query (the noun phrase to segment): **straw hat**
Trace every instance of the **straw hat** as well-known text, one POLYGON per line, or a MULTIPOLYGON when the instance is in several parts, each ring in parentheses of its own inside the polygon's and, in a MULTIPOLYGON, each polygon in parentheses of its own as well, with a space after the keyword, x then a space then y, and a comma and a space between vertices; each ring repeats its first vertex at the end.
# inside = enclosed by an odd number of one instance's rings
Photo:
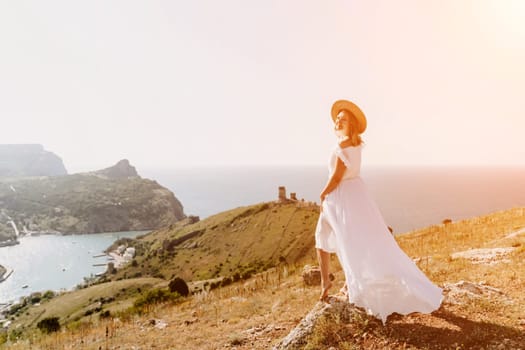
POLYGON ((331 109, 331 116, 334 123, 337 116, 341 110, 346 110, 352 114, 356 119, 359 125, 358 130, 359 135, 364 132, 367 126, 367 121, 365 115, 357 105, 349 101, 345 100, 337 100, 333 105, 331 109))

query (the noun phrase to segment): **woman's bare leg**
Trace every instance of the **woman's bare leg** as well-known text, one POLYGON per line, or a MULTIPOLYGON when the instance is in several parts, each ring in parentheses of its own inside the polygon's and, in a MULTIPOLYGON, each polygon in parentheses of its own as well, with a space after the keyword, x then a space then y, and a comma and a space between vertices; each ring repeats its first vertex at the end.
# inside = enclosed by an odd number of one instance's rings
POLYGON ((321 272, 321 289, 322 289, 321 293, 320 300, 325 300, 328 295, 328 290, 331 288, 332 284, 329 278, 329 271, 330 253, 317 248, 317 255, 320 268, 321 272))

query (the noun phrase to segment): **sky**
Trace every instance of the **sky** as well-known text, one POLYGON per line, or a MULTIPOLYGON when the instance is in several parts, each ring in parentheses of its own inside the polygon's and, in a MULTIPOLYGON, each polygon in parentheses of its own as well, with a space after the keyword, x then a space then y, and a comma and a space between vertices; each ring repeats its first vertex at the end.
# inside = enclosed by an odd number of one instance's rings
POLYGON ((368 128, 362 136, 365 142, 363 165, 502 165, 525 166, 525 0, 355 0, 335 1, 285 0, 105 1, 54 1, 22 0, 0 2, 0 144, 39 143, 62 158, 70 173, 107 167, 126 157, 137 169, 229 165, 325 165, 336 142, 329 113, 332 102, 342 98, 356 102, 368 118, 368 128))

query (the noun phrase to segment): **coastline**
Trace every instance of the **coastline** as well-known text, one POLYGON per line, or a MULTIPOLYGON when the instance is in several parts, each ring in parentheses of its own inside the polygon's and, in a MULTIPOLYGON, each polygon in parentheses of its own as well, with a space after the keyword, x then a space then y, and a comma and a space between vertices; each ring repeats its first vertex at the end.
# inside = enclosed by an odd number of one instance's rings
POLYGON ((1 241, 0 242, 0 247, 3 247, 12 246, 16 245, 20 243, 18 240, 14 240, 8 239, 9 240, 1 241))
POLYGON ((106 258, 110 256, 103 251, 120 238, 132 238, 145 233, 142 231, 120 231, 122 232, 75 235, 57 235, 53 234, 34 236, 21 236, 20 244, 9 248, 0 248, 0 264, 4 266, 6 271, 0 270, 0 280, 8 280, 4 283, 0 283, 0 304, 9 301, 16 302, 22 297, 26 297, 34 292, 70 290, 98 273, 105 271, 108 263, 113 261, 106 258), (60 254, 52 254, 58 245, 64 251, 60 254), (32 264, 23 263, 31 255, 32 264), (105 267, 94 267, 93 264, 104 263, 105 267), (49 275, 49 278, 36 278, 41 275, 49 275), (15 271, 9 276, 11 268, 15 271), (92 258, 96 255, 101 255, 100 257, 92 258), (28 288, 21 288, 27 284, 28 288))
POLYGON ((14 270, 4 266, 0 265, 0 283, 8 279, 14 271, 14 270))
POLYGON ((107 268, 105 272, 104 273, 108 272, 109 270, 109 264, 111 263, 115 264, 112 266, 116 269, 117 269, 121 267, 125 264, 125 261, 123 257, 116 251, 112 251, 107 254, 108 258, 108 263, 106 264, 107 268))

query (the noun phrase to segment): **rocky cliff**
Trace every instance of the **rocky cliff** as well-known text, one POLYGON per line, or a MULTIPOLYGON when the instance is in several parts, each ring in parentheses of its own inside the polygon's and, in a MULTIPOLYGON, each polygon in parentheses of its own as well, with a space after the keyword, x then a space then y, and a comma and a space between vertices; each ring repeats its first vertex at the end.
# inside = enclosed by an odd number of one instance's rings
POLYGON ((90 173, 92 174, 112 179, 118 179, 122 178, 135 177, 139 176, 135 168, 131 165, 127 159, 125 159, 120 161, 116 164, 114 166, 97 171, 90 173))
POLYGON ((0 145, 0 177, 13 177, 36 176, 53 176, 66 175, 67 173, 61 158, 51 152, 44 150, 43 146, 38 144, 14 144, 12 145, 0 145))
POLYGON ((24 178, 4 180, 0 182, 0 240, 15 234, 15 226, 21 234, 28 232, 58 232, 67 234, 156 229, 176 222, 185 217, 182 205, 172 192, 152 180, 141 178, 127 160, 122 160, 112 167, 100 171, 53 177, 24 178))

